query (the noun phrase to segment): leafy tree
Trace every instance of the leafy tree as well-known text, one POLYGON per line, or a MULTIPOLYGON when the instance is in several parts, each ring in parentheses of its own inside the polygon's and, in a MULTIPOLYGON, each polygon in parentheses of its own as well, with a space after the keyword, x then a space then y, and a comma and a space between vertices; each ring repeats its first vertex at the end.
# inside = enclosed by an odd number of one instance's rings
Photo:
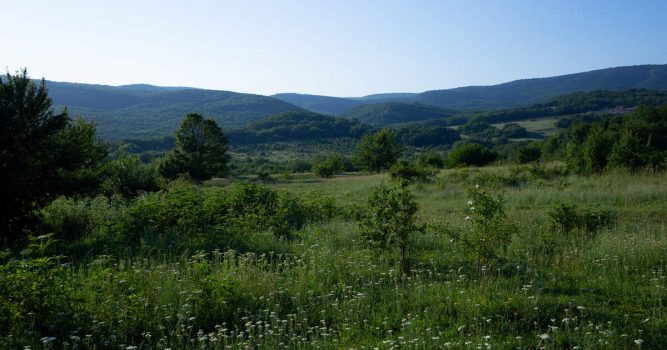
POLYGON ((418 166, 425 167, 433 167, 439 169, 444 168, 445 164, 445 160, 440 153, 434 150, 430 150, 430 151, 419 154, 416 161, 418 166))
POLYGON ((173 178, 181 174, 186 174, 194 180, 199 181, 205 180, 215 175, 222 175, 225 169, 226 161, 226 153, 228 146, 228 142, 221 129, 213 119, 204 119, 202 115, 195 113, 188 113, 176 133, 176 147, 166 155, 160 166, 160 172, 166 177, 173 178))
POLYGON ((126 151, 125 147, 121 145, 116 158, 108 162, 106 166, 104 182, 102 184, 102 189, 105 194, 110 195, 118 194, 126 198, 135 196, 142 192, 156 191, 160 188, 156 169, 153 164, 147 165, 142 163, 138 156, 130 154, 126 151))
POLYGON ((517 159, 520 163, 527 163, 539 160, 541 156, 541 149, 538 143, 533 142, 523 146, 518 150, 517 159))
POLYGON ((329 156, 323 159, 316 159, 313 163, 312 167, 312 171, 319 176, 328 178, 333 176, 333 175, 342 173, 345 169, 345 163, 344 159, 342 155, 336 153, 329 156))
POLYGON ((383 183, 373 189, 368 198, 368 212, 361 217, 358 223, 362 233, 370 245, 380 250, 391 250, 398 247, 400 263, 403 272, 407 274, 410 270, 408 254, 412 240, 412 236, 423 230, 416 223, 417 204, 412 194, 408 189, 405 182, 394 186, 389 186, 383 183))
POLYGON ((356 161, 360 166, 369 171, 376 172, 380 172, 391 167, 396 162, 400 156, 402 151, 402 147, 398 140, 395 132, 387 129, 383 129, 375 133, 365 135, 358 144, 356 152, 356 161))
POLYGON ((7 73, 4 77, 0 77, 0 199, 0 245, 13 243, 23 238, 24 232, 34 220, 33 211, 59 194, 72 194, 89 193, 95 190, 101 180, 100 172, 107 155, 106 148, 97 140, 95 126, 80 119, 72 122, 65 110, 57 114, 51 108, 52 102, 48 95, 44 80, 37 84, 29 78, 26 69, 14 75, 7 73))
POLYGON ((465 165, 472 166, 483 166, 492 162, 498 157, 497 153, 479 144, 469 143, 471 144, 465 144, 451 151, 448 156, 448 166, 453 167, 465 165))

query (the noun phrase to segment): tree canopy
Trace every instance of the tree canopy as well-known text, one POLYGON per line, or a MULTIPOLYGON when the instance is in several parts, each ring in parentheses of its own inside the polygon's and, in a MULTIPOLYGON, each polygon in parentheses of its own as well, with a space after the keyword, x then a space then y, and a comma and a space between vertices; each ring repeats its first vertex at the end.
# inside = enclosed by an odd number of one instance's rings
POLYGON ((375 133, 365 135, 358 144, 356 152, 356 160, 359 165, 369 171, 376 172, 380 172, 391 167, 398 159, 402 152, 402 145, 398 142, 396 133, 393 130, 383 129, 375 133))
POLYGON ((100 143, 96 135, 95 127, 79 118, 73 121, 68 117, 67 109, 55 114, 44 81, 38 84, 29 78, 26 69, 12 75, 8 73, 0 78, 0 199, 0 239, 2 244, 9 244, 20 239, 33 218, 33 210, 59 194, 71 195, 88 193, 98 187, 101 181, 100 173, 103 168, 103 162, 107 157, 106 147, 100 143))
POLYGON ((160 167, 160 171, 164 176, 173 178, 181 174, 186 174, 192 179, 198 181, 206 180, 216 175, 222 175, 225 171, 228 142, 222 130, 213 119, 206 119, 197 113, 188 113, 176 133, 176 147, 166 155, 160 167))

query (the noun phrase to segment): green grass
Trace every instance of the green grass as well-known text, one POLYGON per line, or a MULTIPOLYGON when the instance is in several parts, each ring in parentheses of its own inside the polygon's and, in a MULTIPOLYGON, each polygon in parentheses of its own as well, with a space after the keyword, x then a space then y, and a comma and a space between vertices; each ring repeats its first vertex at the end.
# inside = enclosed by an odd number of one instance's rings
MULTIPOLYGON (((569 176, 550 179, 535 178, 510 186, 499 185, 471 171, 447 170, 440 173, 435 183, 412 187, 420 208, 418 221, 453 230, 465 230, 467 209, 464 187, 486 179, 480 186, 504 193, 506 213, 517 226, 505 258, 480 267, 461 245, 442 229, 432 229, 413 238, 411 274, 402 276, 395 254, 374 252, 365 246, 354 221, 342 216, 328 221, 309 224, 289 242, 261 232, 247 232, 265 248, 241 254, 231 251, 174 254, 153 252, 137 256, 93 257, 86 263, 69 266, 41 285, 68 284, 67 298, 54 300, 50 307, 71 317, 66 323, 66 329, 51 329, 48 324, 23 323, 0 333, 1 347, 61 347, 63 343, 116 348, 122 345, 144 348, 325 349, 457 348, 592 349, 647 348, 661 349, 667 346, 667 236, 666 225, 667 174, 631 174, 617 173, 588 177, 569 176), (565 236, 550 227, 546 212, 557 203, 569 203, 581 208, 600 208, 613 212, 614 222, 593 232, 577 229, 565 236)), ((344 207, 353 209, 364 203, 372 187, 389 179, 386 175, 342 175, 329 179, 296 179, 274 183, 275 188, 301 195, 331 195, 344 207)), ((510 168, 489 168, 482 171, 508 177, 510 168)), ((5 270, 5 280, 24 271, 18 268, 5 270)), ((15 305, 6 299, 2 305, 15 305)))

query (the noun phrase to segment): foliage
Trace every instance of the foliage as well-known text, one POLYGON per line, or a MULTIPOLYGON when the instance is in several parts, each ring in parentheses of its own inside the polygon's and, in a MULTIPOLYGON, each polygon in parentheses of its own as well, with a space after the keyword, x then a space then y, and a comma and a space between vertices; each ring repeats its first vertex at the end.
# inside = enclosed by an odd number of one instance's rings
POLYGON ((230 143, 237 145, 256 144, 290 141, 295 142, 310 140, 322 140, 344 138, 358 138, 373 129, 369 126, 361 123, 355 119, 350 120, 308 112, 286 112, 277 115, 273 115, 254 122, 244 127, 229 130, 228 135, 230 143))
POLYGON ((358 223, 361 231, 368 243, 373 247, 380 250, 391 250, 398 247, 399 259, 402 271, 407 275, 410 271, 409 251, 414 235, 423 229, 416 224, 416 215, 418 208, 413 196, 404 183, 392 186, 382 183, 373 189, 368 197, 368 211, 360 219, 358 223))
POLYGON ((527 144, 520 148, 519 148, 518 152, 516 156, 516 160, 520 163, 528 163, 540 160, 541 152, 540 144, 533 142, 527 144))
POLYGON ((445 166, 445 160, 440 152, 433 150, 428 150, 430 151, 423 152, 418 155, 416 162, 416 164, 422 167, 433 167, 437 169, 443 169, 445 166))
POLYGON ((634 171, 644 168, 658 169, 664 165, 664 161, 667 154, 667 104, 659 107, 640 106, 633 113, 606 118, 589 124, 581 122, 573 125, 564 131, 546 140, 543 146, 544 157, 548 158, 565 159, 570 170, 575 173, 584 174, 598 173, 611 168, 622 168, 634 171))
POLYGON ((5 78, 0 78, 0 196, 2 200, 0 207, 0 244, 5 245, 13 243, 22 239, 24 232, 34 220, 33 211, 58 194, 85 194, 95 191, 101 178, 100 170, 106 157, 106 148, 97 139, 94 126, 79 119, 71 122, 66 110, 56 115, 51 108, 52 103, 43 80, 38 86, 28 76, 25 70, 14 75, 6 74, 5 78))
POLYGON ((366 170, 374 172, 380 172, 391 167, 401 155, 402 147, 398 140, 395 132, 387 129, 383 129, 375 133, 364 135, 357 147, 355 157, 358 164, 366 170))
POLYGON ((355 119, 375 127, 385 127, 390 125, 415 122, 432 119, 439 119, 446 118, 454 114, 454 111, 440 108, 424 104, 414 104, 394 102, 386 102, 374 104, 366 104, 353 109, 342 116, 349 119, 355 119))
POLYGON ((165 177, 174 178, 180 174, 186 174, 191 178, 197 181, 206 180, 213 176, 220 176, 224 173, 226 161, 227 139, 215 121, 211 119, 204 119, 202 115, 195 113, 189 113, 182 122, 176 133, 176 148, 168 153, 160 167, 160 171, 165 177))
POLYGON ((547 215, 553 228, 563 234, 568 235, 576 228, 580 228, 586 232, 594 232, 604 227, 607 227, 614 223, 614 216, 612 212, 604 209, 582 208, 578 208, 577 206, 563 203, 557 203, 547 211, 547 215))
POLYGON ((128 198, 134 197, 144 192, 150 192, 160 190, 160 182, 157 169, 153 164, 146 165, 141 162, 138 156, 130 154, 123 147, 117 152, 116 157, 108 162, 104 171, 104 180, 101 186, 102 192, 110 196, 115 195, 119 195, 128 198))
POLYGON ((448 155, 448 167, 467 166, 483 166, 492 162, 497 158, 497 153, 481 145, 472 143, 464 144, 450 151, 448 155))
POLYGON ((422 123, 420 124, 410 124, 396 128, 396 130, 399 140, 404 144, 416 147, 424 147, 433 146, 450 145, 462 139, 458 131, 445 126, 435 125, 427 125, 422 123))
POLYGON ((411 182, 426 183, 432 181, 438 170, 430 165, 423 166, 403 159, 394 164, 389 170, 389 176, 395 180, 402 180, 411 183, 411 182))
POLYGON ((313 161, 312 170, 316 175, 327 178, 331 177, 336 174, 339 174, 345 171, 345 162, 343 156, 340 154, 335 153, 330 155, 325 158, 317 158, 313 161))
POLYGON ((494 194, 482 189, 478 185, 465 188, 466 195, 468 198, 468 214, 464 231, 459 238, 466 248, 476 256, 478 266, 481 262, 487 265, 491 263, 493 259, 501 259, 507 252, 507 248, 511 241, 513 235, 517 230, 515 224, 509 220, 505 213, 504 208, 505 201, 503 195, 499 193, 494 194))

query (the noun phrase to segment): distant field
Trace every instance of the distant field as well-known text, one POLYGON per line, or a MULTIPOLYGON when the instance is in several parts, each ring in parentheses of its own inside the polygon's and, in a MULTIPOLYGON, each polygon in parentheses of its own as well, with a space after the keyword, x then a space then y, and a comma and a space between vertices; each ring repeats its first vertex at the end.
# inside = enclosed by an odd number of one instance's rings
MULTIPOLYGON (((523 127, 530 132, 537 133, 546 137, 556 133, 560 129, 555 126, 555 123, 560 119, 567 116, 562 116, 557 118, 550 117, 542 118, 538 118, 511 122, 519 125, 523 127)), ((491 125, 500 128, 509 123, 497 123, 491 125)))

